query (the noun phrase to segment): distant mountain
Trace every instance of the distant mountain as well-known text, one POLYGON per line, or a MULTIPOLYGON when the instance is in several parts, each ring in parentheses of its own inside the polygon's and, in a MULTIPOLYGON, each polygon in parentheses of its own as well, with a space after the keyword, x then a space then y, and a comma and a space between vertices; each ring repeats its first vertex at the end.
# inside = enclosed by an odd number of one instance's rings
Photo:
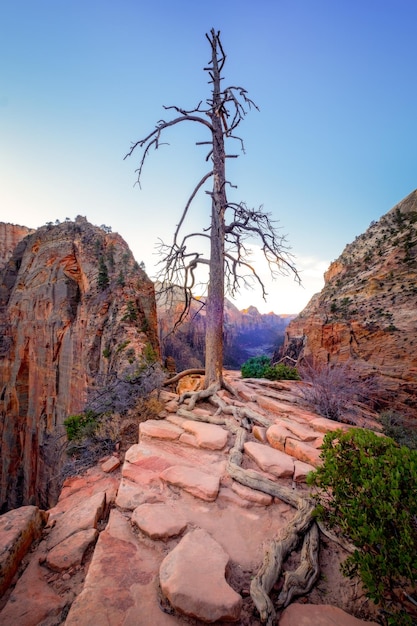
POLYGON ((380 382, 380 396, 383 404, 396 407, 400 411, 417 417, 417 191, 414 191, 379 220, 371 224, 367 231, 346 247, 340 257, 331 264, 325 275, 325 285, 322 291, 314 296, 304 310, 287 327, 284 348, 276 358, 286 354, 299 359, 311 358, 320 363, 350 362, 360 377, 372 375, 380 382))
MULTIPOLYGON (((239 369, 242 363, 252 356, 264 354, 271 356, 274 352, 283 342, 286 327, 294 316, 270 314, 262 314, 253 306, 240 311, 229 300, 225 299, 224 350, 224 367, 231 369, 239 369)), ((169 306, 165 298, 157 296, 157 304, 159 323, 161 348, 165 358, 173 357, 177 371, 191 367, 204 367, 205 308, 204 298, 193 301, 190 312, 184 321, 175 331, 171 332, 175 321, 179 316, 183 306, 183 298, 181 290, 177 289, 174 306, 169 306)))

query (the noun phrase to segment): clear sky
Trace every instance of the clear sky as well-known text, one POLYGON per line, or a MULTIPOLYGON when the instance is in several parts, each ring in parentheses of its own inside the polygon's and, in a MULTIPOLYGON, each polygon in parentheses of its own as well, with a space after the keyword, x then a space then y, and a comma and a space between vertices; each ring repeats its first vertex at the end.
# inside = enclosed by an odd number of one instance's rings
MULTIPOLYGON (((0 220, 34 227, 81 214, 96 225, 106 224, 125 238, 138 261, 144 261, 149 275, 154 275, 155 245, 159 237, 168 243, 188 196, 207 168, 204 149, 193 144, 206 138, 199 128, 178 127, 166 136, 170 144, 151 154, 143 174, 142 189, 134 185, 139 156, 122 160, 132 141, 145 136, 166 113, 162 104, 192 108, 210 95, 204 68, 211 55, 205 35, 212 27, 220 30, 227 57, 224 84, 244 86, 261 110, 249 113, 240 128, 247 152, 231 164, 228 179, 239 187, 230 198, 271 213, 287 236, 303 280, 303 288, 288 278, 268 286, 269 298, 264 304, 257 291, 243 293, 237 302, 240 309, 254 303, 262 312, 298 313, 323 285, 322 274, 348 243, 417 187, 417 4, 414 0, 201 0, 70 0, 0 0, 0 220)), ((194 207, 189 228, 208 226, 210 198, 203 193, 194 207)))

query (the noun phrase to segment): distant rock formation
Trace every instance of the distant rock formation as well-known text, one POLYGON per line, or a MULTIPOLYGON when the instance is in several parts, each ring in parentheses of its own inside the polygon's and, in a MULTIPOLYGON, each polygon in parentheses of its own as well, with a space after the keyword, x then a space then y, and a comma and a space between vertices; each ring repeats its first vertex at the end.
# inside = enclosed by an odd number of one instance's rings
POLYGON ((0 506, 3 510, 25 504, 35 504, 45 507, 52 506, 59 492, 58 476, 60 463, 59 440, 63 433, 63 421, 69 415, 83 408, 87 392, 97 380, 113 372, 121 372, 143 353, 144 347, 150 343, 159 355, 154 285, 136 263, 127 245, 119 235, 89 224, 81 215, 75 221, 46 225, 34 231, 9 224, 0 224, 0 357, 0 506))
POLYGON ((417 416, 417 192, 414 191, 379 220, 372 223, 365 233, 357 237, 353 243, 347 245, 340 257, 331 264, 325 275, 325 285, 322 291, 314 296, 298 317, 287 326, 284 348, 279 356, 285 354, 298 358, 309 357, 320 363, 350 362, 360 377, 375 375, 380 383, 380 397, 383 405, 392 407, 411 416, 417 416))
MULTIPOLYGON (((224 367, 231 369, 239 369, 242 363, 251 357, 265 354, 271 356, 278 347, 283 343, 286 326, 294 316, 278 315, 274 313, 262 314, 253 306, 240 311, 229 300, 225 299, 224 348, 224 367)), ((204 367, 205 316, 204 297, 192 303, 190 312, 180 326, 172 333, 174 323, 180 316, 183 306, 183 296, 179 287, 175 297, 174 307, 163 297, 157 296, 157 303, 161 345, 165 358, 173 358, 178 371, 192 367, 204 367)))

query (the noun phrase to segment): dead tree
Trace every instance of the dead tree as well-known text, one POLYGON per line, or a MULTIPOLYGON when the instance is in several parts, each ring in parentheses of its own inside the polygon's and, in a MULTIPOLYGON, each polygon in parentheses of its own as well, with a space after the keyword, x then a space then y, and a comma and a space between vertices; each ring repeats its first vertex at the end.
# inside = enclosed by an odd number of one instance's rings
POLYGON ((208 266, 209 274, 206 305, 205 368, 204 396, 216 392, 223 384, 223 337, 224 299, 226 291, 233 296, 242 285, 254 280, 261 289, 263 296, 267 296, 264 284, 250 261, 249 244, 251 240, 257 240, 261 246, 273 277, 279 274, 293 274, 295 279, 299 281, 299 277, 288 250, 285 237, 279 233, 269 214, 265 213, 260 209, 249 209, 244 202, 229 202, 226 191, 231 184, 226 177, 226 158, 237 158, 236 154, 226 152, 226 142, 235 141, 244 152, 243 140, 234 133, 250 108, 256 106, 242 87, 232 86, 222 88, 222 73, 226 58, 220 39, 220 33, 213 29, 206 35, 211 48, 211 60, 205 69, 210 76, 211 94, 204 105, 202 101, 193 110, 186 110, 176 106, 163 107, 175 113, 171 120, 160 120, 152 131, 145 137, 133 143, 125 158, 132 155, 138 149, 141 153, 137 174, 140 185, 145 161, 151 149, 160 147, 162 134, 167 128, 186 122, 198 123, 208 134, 208 140, 196 144, 210 146, 205 160, 211 164, 211 168, 196 185, 184 209, 170 245, 161 244, 163 285, 182 285, 185 302, 182 319, 189 310, 196 278, 196 270, 202 265, 208 266), (211 218, 209 228, 201 233, 182 234, 184 221, 195 197, 203 189, 211 198, 211 218), (191 243, 198 237, 208 238, 210 243, 210 255, 207 259, 203 253, 189 249, 191 243), (204 188, 209 179, 213 182, 210 190, 204 188))

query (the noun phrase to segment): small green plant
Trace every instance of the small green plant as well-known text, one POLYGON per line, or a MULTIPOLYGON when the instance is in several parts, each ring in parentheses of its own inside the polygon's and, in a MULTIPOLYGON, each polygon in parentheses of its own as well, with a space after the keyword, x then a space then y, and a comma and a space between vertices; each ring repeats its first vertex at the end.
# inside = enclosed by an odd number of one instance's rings
POLYGON ((109 359, 111 355, 111 351, 110 348, 106 347, 107 348, 104 348, 102 353, 104 358, 109 359))
POLYGON ((101 255, 99 259, 98 285, 99 289, 103 292, 109 285, 109 279, 108 272, 106 264, 102 255, 101 255))
POLYGON ((300 377, 296 368, 288 366, 284 364, 279 364, 271 365, 271 361, 269 357, 265 355, 262 356, 252 357, 241 366, 241 373, 243 378, 266 378, 270 380, 299 380, 300 377))
POLYGON ((317 515, 347 536, 357 549, 342 565, 342 571, 348 578, 359 574, 368 597, 385 607, 394 602, 399 609, 398 620, 390 623, 407 623, 407 617, 401 609, 399 590, 411 586, 417 579, 417 535, 416 530, 417 508, 417 452, 404 446, 400 447, 390 438, 377 435, 369 430, 353 429, 346 432, 339 430, 326 434, 322 447, 323 465, 308 476, 308 483, 317 487, 316 499, 318 503, 317 515))
POLYGON ((116 350, 116 353, 120 353, 122 351, 130 344, 130 340, 126 340, 120 344, 119 345, 116 350))
POLYGON ((137 321, 138 315, 138 313, 136 305, 134 301, 130 300, 128 300, 126 306, 126 313, 123 315, 122 320, 125 321, 130 321, 132 322, 137 321))
POLYGON ((84 413, 71 415, 63 421, 66 431, 68 440, 71 441, 78 440, 93 433, 98 424, 97 420, 98 416, 93 410, 86 410, 84 413))

